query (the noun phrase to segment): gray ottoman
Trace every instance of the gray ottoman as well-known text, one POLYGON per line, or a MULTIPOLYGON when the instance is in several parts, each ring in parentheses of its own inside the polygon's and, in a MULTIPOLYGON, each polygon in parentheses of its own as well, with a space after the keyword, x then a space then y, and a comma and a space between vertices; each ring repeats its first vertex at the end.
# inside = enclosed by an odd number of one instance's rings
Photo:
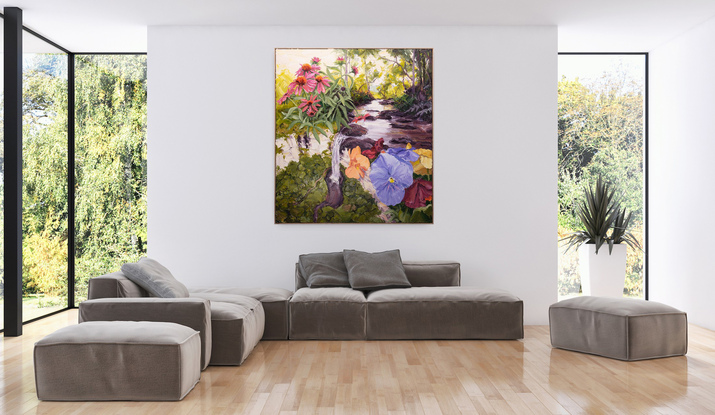
POLYGON ((200 377, 201 341, 198 332, 187 327, 173 323, 147 322, 89 322, 63 328, 36 342, 34 350, 34 364, 37 396, 40 400, 63 401, 104 401, 108 400, 157 401, 180 400, 193 389, 200 377))
POLYGON ((687 351, 687 314, 670 306, 651 301, 584 296, 562 301, 551 305, 549 311, 551 342, 553 347, 603 356, 616 359, 630 361, 684 355, 687 351))

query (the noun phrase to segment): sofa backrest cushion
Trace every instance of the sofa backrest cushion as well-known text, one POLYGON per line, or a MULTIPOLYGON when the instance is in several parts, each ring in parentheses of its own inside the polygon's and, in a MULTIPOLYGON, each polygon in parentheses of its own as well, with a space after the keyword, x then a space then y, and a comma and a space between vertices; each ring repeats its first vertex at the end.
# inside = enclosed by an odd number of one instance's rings
POLYGON ((332 253, 322 253, 304 254, 299 256, 299 266, 301 269, 301 274, 305 276, 306 284, 311 288, 346 287, 350 287, 348 276, 348 272, 343 257, 343 252, 336 252, 332 253))
POLYGON ((156 297, 165 298, 185 298, 189 297, 188 289, 183 284, 176 280, 169 270, 157 261, 144 256, 137 263, 127 263, 121 266, 121 270, 126 277, 134 282, 156 297))
POLYGON ((444 261, 444 262, 434 261, 436 262, 403 262, 403 266, 405 270, 408 279, 413 287, 453 286, 461 286, 461 276, 460 263, 444 261))
POLYGON ((149 297, 151 295, 145 290, 127 278, 120 270, 116 272, 89 279, 88 294, 88 299, 115 298, 149 297))
MULTIPOLYGON (((448 286, 461 286, 461 278, 460 263, 448 261, 423 262, 409 261, 403 261, 403 266, 408 280, 413 287, 448 286)), ((308 286, 305 279, 301 273, 300 268, 298 263, 296 263, 295 270, 295 291, 308 286)))

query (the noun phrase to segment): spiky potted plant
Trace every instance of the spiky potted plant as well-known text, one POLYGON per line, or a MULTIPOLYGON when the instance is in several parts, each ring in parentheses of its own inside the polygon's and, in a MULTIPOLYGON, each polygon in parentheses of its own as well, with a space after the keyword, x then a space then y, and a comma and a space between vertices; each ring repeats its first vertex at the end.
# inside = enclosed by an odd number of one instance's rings
POLYGON ((614 297, 622 298, 625 278, 627 246, 636 249, 641 249, 637 240, 628 229, 631 218, 631 213, 627 213, 625 208, 621 207, 619 200, 615 198, 615 189, 599 177, 594 188, 590 186, 584 189, 584 199, 577 206, 577 214, 583 226, 582 230, 571 233, 561 240, 567 247, 566 251, 574 247, 579 250, 579 265, 582 291, 583 295, 614 297), (609 249, 605 254, 601 249, 605 243, 609 249))

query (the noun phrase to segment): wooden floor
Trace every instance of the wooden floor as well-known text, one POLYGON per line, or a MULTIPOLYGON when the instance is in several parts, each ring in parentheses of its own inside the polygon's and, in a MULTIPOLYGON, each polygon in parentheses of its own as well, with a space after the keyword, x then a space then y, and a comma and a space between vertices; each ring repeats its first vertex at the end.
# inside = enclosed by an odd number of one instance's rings
POLYGON ((209 367, 194 390, 181 402, 38 402, 35 393, 32 356, 34 342, 56 329, 77 322, 76 309, 25 326, 23 337, 2 339, 2 366, 0 377, 0 413, 5 414, 243 414, 338 414, 342 413, 429 414, 490 413, 494 414, 605 413, 642 414, 715 414, 715 332, 690 325, 689 352, 687 356, 636 362, 624 362, 550 348, 548 326, 526 326, 526 339, 519 341, 281 341, 261 342, 242 367, 209 367))

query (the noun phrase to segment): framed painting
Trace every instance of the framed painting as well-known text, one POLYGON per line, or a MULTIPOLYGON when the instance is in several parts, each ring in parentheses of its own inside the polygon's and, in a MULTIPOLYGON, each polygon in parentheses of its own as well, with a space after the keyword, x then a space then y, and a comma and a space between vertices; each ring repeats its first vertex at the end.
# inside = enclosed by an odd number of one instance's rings
POLYGON ((432 123, 433 49, 275 49, 275 223, 433 223, 433 128, 432 123))

